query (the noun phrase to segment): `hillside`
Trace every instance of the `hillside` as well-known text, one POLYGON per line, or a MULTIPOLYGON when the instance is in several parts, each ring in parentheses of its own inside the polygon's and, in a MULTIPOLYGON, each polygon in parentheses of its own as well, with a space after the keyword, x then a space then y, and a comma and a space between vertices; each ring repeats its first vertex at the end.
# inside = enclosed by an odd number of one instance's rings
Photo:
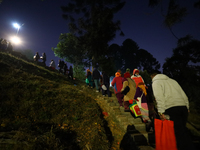
POLYGON ((12 149, 33 149, 66 150, 64 149, 72 150, 76 149, 99 150, 115 149, 113 137, 107 122, 103 117, 101 108, 96 102, 91 92, 91 89, 83 91, 82 88, 85 86, 79 81, 73 82, 69 80, 63 75, 58 74, 58 72, 49 70, 48 67, 41 66, 33 62, 29 62, 9 54, 0 52, 0 92, 0 137, 4 139, 0 141, 0 148, 4 147, 12 149))
MULTIPOLYGON (((84 83, 78 80, 74 81, 70 80, 65 76, 44 66, 39 61, 38 63, 28 60, 22 55, 16 52, 12 52, 13 55, 6 53, 0 52, 0 149, 13 150, 65 150, 118 150, 121 145, 122 141, 128 141, 124 139, 126 132, 126 124, 125 120, 129 120, 129 123, 137 121, 129 114, 117 110, 112 114, 108 112, 111 108, 115 109, 118 105, 114 95, 109 99, 102 98, 101 94, 95 92, 95 90, 86 87, 84 83), (122 121, 120 125, 120 120, 122 121)), ((199 123, 200 117, 193 108, 188 118, 190 123, 187 126, 194 135, 194 142, 199 145, 199 123)), ((154 142, 152 147, 140 145, 141 150, 154 149, 154 142)))

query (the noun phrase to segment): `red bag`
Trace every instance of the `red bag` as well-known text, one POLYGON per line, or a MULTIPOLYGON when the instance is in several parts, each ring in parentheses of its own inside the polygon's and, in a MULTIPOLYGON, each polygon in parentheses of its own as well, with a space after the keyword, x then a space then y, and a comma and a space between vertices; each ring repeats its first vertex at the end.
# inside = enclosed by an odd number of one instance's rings
POLYGON ((164 121, 157 119, 154 120, 155 132, 155 137, 156 149, 154 150, 177 150, 176 141, 174 130, 174 122, 169 120, 164 120, 164 121))

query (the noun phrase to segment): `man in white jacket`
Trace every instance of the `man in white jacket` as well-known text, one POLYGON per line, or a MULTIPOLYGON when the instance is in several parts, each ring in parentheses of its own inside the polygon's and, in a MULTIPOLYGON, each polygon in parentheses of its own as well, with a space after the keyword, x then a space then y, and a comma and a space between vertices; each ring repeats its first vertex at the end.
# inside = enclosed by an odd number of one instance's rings
POLYGON ((166 120, 165 115, 169 115, 170 119, 170 120, 174 121, 174 127, 178 150, 191 150, 195 149, 192 143, 192 142, 191 138, 187 135, 187 130, 186 126, 189 109, 189 103, 188 98, 185 93, 182 89, 180 85, 174 80, 163 74, 152 73, 151 77, 152 79, 152 83, 153 93, 157 103, 157 107, 159 115, 161 120, 166 120))

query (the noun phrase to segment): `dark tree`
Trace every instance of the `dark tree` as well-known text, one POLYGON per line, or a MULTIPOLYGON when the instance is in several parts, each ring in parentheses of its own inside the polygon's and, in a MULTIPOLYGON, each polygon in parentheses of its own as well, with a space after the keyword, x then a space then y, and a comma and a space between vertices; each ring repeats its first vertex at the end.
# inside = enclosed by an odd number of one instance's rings
POLYGON ((192 39, 188 36, 187 37, 180 39, 177 46, 178 47, 173 50, 173 54, 171 58, 167 58, 166 61, 163 66, 163 73, 169 76, 178 81, 183 88, 186 92, 191 101, 195 101, 199 104, 197 105, 200 106, 200 102, 196 100, 200 97, 199 96, 198 92, 200 89, 200 65, 199 67, 200 59, 200 41, 192 39))
POLYGON ((120 69, 121 70, 124 72, 126 68, 130 68, 128 69, 133 70, 136 68, 150 72, 153 70, 158 70, 160 69, 160 65, 158 61, 154 58, 152 54, 151 54, 147 51, 143 49, 140 49, 137 43, 131 39, 126 39, 123 43, 122 47, 116 44, 113 44, 109 47, 111 54, 110 56, 114 58, 115 62, 116 70, 120 69))
POLYGON ((139 51, 138 49, 137 56, 139 60, 140 65, 138 66, 140 66, 139 69, 142 69, 142 67, 144 71, 145 70, 148 72, 152 72, 154 70, 159 70, 160 68, 160 63, 155 59, 157 58, 154 58, 152 54, 151 54, 147 51, 143 49, 140 49, 139 51))
MULTIPOLYGON (((126 3, 121 1, 123 0, 100 0, 102 1, 96 0, 71 0, 71 1, 66 7, 62 7, 63 12, 65 13, 63 16, 64 18, 69 20, 70 21, 69 25, 70 31, 80 38, 82 45, 83 49, 87 51, 87 55, 90 60, 93 60, 93 64, 99 63, 98 62, 98 58, 101 56, 107 55, 108 51, 108 42, 109 42, 115 37, 116 33, 116 31, 121 31, 120 26, 120 21, 113 22, 113 17, 116 12, 117 13, 124 5, 126 3), (74 18, 74 14, 76 18, 78 15, 78 19, 74 18)), ((120 35, 123 35, 122 31, 120 35)))

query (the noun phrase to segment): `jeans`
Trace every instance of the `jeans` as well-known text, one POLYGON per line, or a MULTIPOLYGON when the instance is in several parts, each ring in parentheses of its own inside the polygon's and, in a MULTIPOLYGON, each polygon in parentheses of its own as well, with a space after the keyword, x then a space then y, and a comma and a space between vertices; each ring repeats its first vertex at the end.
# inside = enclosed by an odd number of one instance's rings
POLYGON ((99 90, 99 79, 94 79, 94 83, 95 83, 96 90, 99 90))

